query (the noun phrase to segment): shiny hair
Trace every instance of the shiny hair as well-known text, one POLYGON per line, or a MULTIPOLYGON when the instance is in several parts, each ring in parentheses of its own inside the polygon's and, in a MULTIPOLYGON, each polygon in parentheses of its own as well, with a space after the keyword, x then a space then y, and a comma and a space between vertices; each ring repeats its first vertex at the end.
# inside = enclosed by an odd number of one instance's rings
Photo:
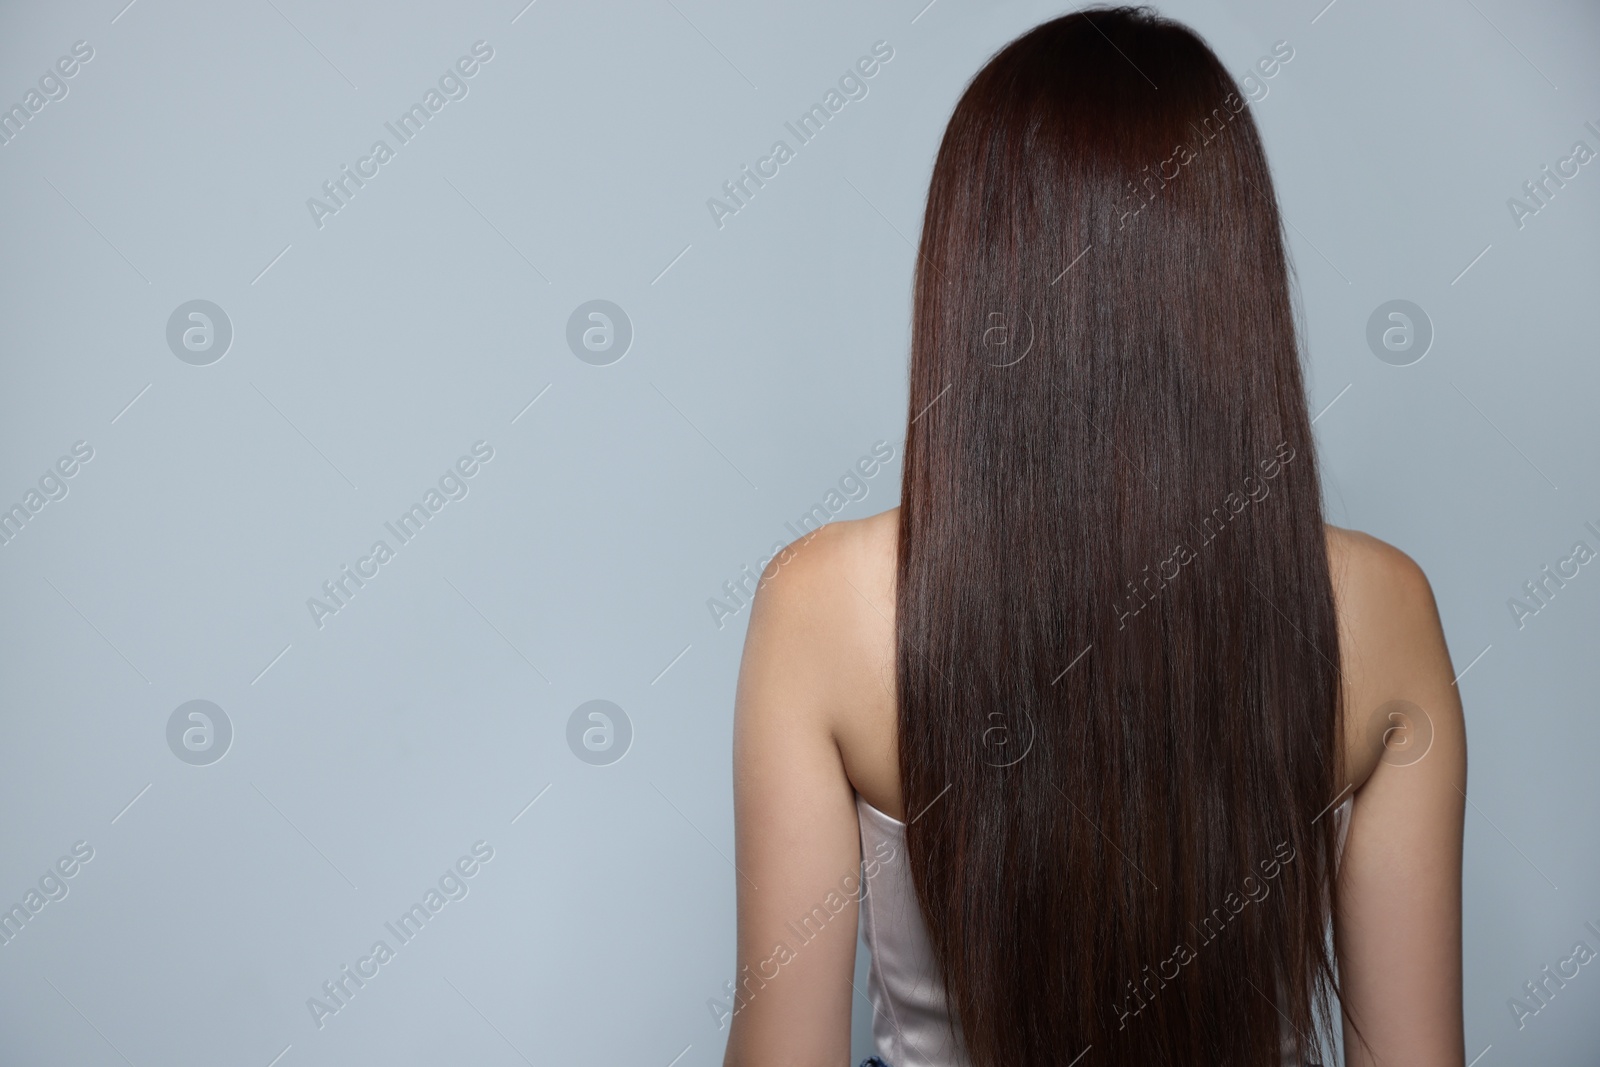
POLYGON ((1317 470, 1302 378, 1282 223, 1257 128, 1234 80, 1195 32, 1142 8, 1084 9, 1040 25, 996 53, 965 89, 945 132, 932 174, 915 273, 909 408, 899 532, 896 623, 899 743, 910 869, 957 1034, 976 1067, 1060 1064, 1162 1064, 1276 1065, 1286 1048, 1314 1058, 1332 1031, 1337 986, 1326 929, 1335 901, 1336 819, 1320 817, 1342 784, 1339 650, 1317 470))

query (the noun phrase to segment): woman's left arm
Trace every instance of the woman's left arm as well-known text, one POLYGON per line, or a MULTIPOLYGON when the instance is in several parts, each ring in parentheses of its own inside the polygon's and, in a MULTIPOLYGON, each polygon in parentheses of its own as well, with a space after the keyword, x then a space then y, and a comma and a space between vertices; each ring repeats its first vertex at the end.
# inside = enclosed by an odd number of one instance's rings
POLYGON ((738 923, 736 988, 724 1067, 769 1067, 781 1065, 840 1067, 849 1057, 861 853, 854 794, 836 742, 831 720, 841 674, 840 644, 850 613, 834 530, 825 529, 765 570, 752 607, 737 688, 734 729, 734 776, 738 923))

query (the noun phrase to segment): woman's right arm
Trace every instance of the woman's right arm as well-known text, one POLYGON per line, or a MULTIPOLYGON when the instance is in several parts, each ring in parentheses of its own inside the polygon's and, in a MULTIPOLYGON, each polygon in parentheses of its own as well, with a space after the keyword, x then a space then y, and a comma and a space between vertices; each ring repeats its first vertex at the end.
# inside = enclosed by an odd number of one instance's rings
POLYGON ((1335 943, 1344 998, 1346 1067, 1404 1064, 1408 1067, 1462 1067, 1464 1061, 1461 936, 1462 841, 1466 783, 1466 741, 1462 708, 1432 591, 1421 569, 1405 553, 1359 533, 1348 539, 1345 565, 1340 569, 1341 609, 1351 640, 1344 667, 1351 729, 1365 733, 1368 747, 1384 746, 1375 766, 1355 794, 1339 872, 1340 912, 1335 917, 1335 943), (1392 701, 1408 701, 1423 712, 1416 723, 1378 712, 1392 701))

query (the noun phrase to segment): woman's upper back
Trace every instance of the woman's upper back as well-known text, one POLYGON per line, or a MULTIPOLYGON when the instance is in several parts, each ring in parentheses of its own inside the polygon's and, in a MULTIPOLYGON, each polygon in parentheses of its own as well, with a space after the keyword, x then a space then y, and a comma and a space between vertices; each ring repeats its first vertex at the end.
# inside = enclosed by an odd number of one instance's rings
MULTIPOLYGON (((882 813, 905 819, 899 780, 895 686, 894 580, 896 567, 899 508, 862 519, 836 522, 817 531, 773 577, 779 582, 790 566, 804 571, 809 595, 833 622, 815 632, 840 668, 828 682, 834 714, 830 725, 854 789, 882 813)), ((1364 533, 1328 526, 1327 545, 1339 618, 1346 711, 1345 762, 1354 791, 1364 786, 1386 752, 1393 754, 1410 741, 1395 734, 1409 724, 1363 715, 1399 699, 1416 703, 1427 694, 1415 670, 1420 661, 1439 652, 1432 600, 1425 576, 1413 561, 1397 549, 1364 533)))
MULTIPOLYGON (((830 523, 794 544, 767 567, 754 605, 741 668, 734 738, 742 989, 726 1063, 764 1062, 781 1049, 791 1062, 835 1062, 848 1039, 856 909, 849 871, 862 862, 856 796, 893 819, 912 821, 902 802, 897 741, 895 594, 899 511, 895 509, 865 519, 830 523)), ((1328 809, 1351 800, 1339 870, 1339 914, 1334 918, 1348 1065, 1384 1062, 1461 1067, 1460 870, 1465 781, 1465 731, 1453 673, 1428 581, 1413 561, 1392 547, 1357 531, 1325 528, 1339 634, 1347 787, 1328 799, 1328 809)))

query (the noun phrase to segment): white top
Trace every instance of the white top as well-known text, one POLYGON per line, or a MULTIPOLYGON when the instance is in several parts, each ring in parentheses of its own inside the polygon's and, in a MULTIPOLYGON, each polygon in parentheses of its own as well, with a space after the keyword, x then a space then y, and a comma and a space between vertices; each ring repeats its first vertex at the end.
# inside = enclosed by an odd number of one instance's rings
MULTIPOLYGON (((861 908, 861 922, 871 958, 867 993, 874 1008, 873 1033, 877 1055, 893 1067, 971 1067, 964 1049, 950 1034, 945 997, 906 861, 905 824, 881 811, 856 794, 862 851, 867 867, 863 881, 866 889, 861 908)), ((1340 855, 1347 835, 1351 796, 1335 808, 1340 855)), ((1285 1024, 1285 1065, 1294 1064, 1288 1050, 1289 1032, 1285 1024)))

